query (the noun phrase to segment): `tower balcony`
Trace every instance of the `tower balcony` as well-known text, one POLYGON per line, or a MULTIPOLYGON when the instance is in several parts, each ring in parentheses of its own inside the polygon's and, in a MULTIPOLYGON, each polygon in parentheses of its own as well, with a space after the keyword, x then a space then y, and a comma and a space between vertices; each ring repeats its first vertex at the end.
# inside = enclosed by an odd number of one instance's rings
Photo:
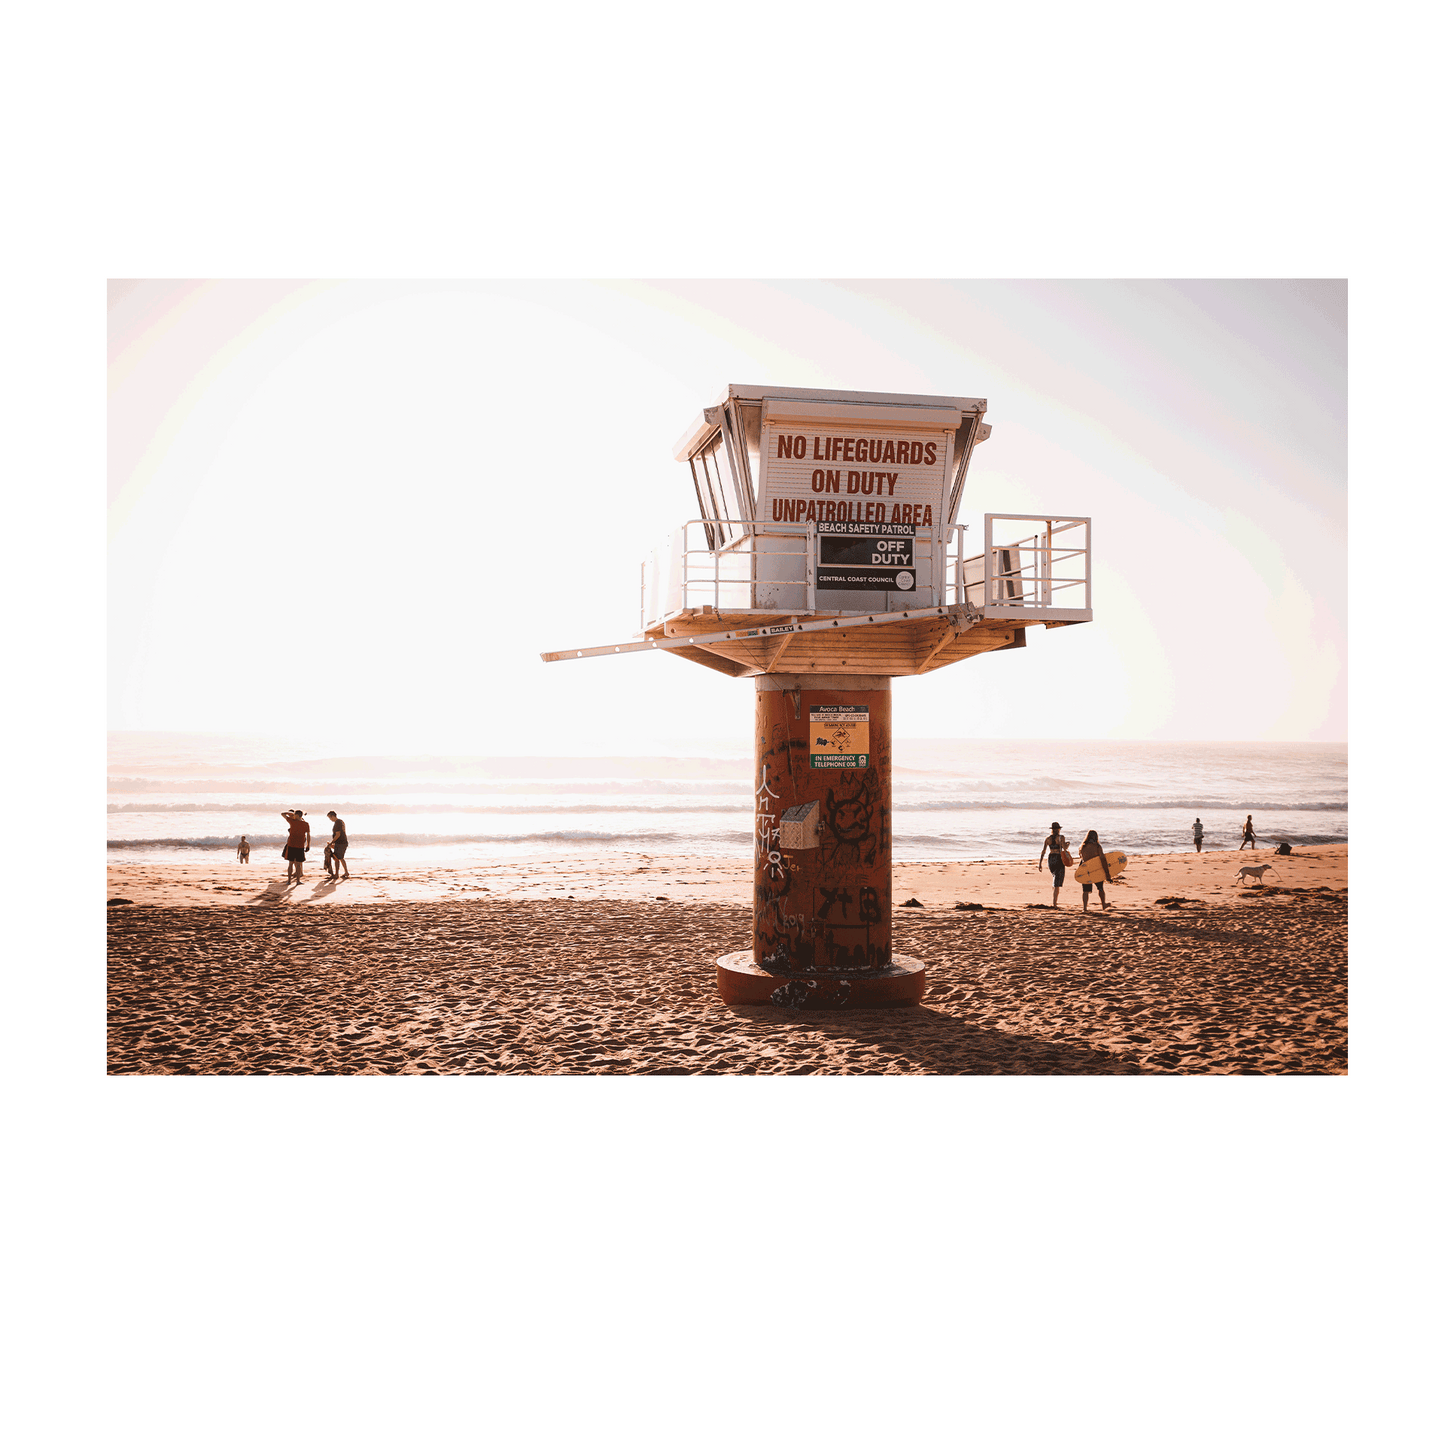
POLYGON ((839 503, 821 519, 761 522, 728 519, 725 537, 716 519, 695 519, 676 529, 642 564, 639 639, 627 651, 653 645, 737 677, 777 671, 912 676, 979 653, 1024 646, 1028 626, 1054 627, 1092 621, 1090 518, 990 513, 983 520, 982 552, 970 553, 966 526, 927 527, 911 521, 883 521, 865 502, 839 503))

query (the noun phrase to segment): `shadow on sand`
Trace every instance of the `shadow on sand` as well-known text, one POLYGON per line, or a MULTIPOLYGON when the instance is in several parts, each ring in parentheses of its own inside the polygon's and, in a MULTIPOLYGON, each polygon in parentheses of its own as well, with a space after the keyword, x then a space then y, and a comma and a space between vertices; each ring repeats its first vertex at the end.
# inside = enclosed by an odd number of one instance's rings
POLYGON ((894 1054, 930 1072, 944 1074, 1065 1074, 1069 1075, 1136 1074, 1144 1072, 1135 1059, 1081 1043, 1032 1037, 977 1025, 923 1005, 875 1010, 791 1010, 768 1005, 731 1005, 728 1011, 784 1034, 800 1028, 842 1044, 852 1042, 879 1053, 894 1054))
POLYGON ((308 883, 304 878, 300 885, 293 885, 281 880, 271 881, 264 889, 247 900, 251 903, 276 905, 286 901, 295 888, 294 896, 290 896, 289 901, 306 903, 324 900, 334 891, 337 880, 323 876, 315 880, 309 894, 302 894, 308 883))

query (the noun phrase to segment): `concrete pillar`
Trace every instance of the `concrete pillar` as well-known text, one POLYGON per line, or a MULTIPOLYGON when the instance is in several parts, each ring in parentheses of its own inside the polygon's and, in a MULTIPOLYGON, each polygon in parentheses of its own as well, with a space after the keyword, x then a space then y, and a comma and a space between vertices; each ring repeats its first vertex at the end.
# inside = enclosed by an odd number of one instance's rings
POLYGON ((918 1002, 925 990, 922 966, 892 953, 891 842, 891 678, 865 675, 769 674, 756 678, 754 806, 754 938, 752 951, 719 960, 719 987, 726 1001, 822 1006, 872 1006, 918 1002))

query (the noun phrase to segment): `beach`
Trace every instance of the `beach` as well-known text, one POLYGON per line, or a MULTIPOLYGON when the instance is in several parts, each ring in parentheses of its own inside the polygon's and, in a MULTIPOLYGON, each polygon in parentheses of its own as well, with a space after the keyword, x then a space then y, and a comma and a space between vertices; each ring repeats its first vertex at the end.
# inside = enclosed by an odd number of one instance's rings
POLYGON ((638 854, 588 858, 511 860, 482 867, 389 867, 333 884, 311 863, 301 886, 286 889, 280 855, 178 864, 128 862, 109 867, 108 1071, 113 1074, 1340 1074, 1347 1071, 1347 844, 1327 844, 1283 856, 1248 850, 1141 854, 1131 858, 1104 911, 1080 909, 1080 888, 1070 879, 1053 909, 1048 875, 1028 860, 894 863, 893 949, 926 962, 928 993, 917 1008, 831 1011, 724 1005, 716 992, 716 958, 750 946, 751 866, 737 860, 638 854), (1271 864, 1262 884, 1236 879, 1239 866, 1271 864))

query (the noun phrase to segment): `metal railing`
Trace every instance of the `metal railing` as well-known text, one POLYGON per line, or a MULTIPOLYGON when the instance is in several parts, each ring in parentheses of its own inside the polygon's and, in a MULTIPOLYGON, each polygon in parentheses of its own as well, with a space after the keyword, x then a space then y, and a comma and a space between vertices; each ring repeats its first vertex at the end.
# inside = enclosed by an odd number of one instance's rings
POLYGON ((815 608, 816 524, 728 520, 728 526, 742 534, 716 551, 708 543, 718 524, 703 518, 689 519, 643 562, 641 572, 641 621, 643 630, 683 611, 708 607, 720 612, 812 613, 815 608))
MULTIPOLYGON (((1070 621, 1091 609, 1090 518, 1015 514, 985 514, 983 528, 984 552, 964 558, 966 524, 951 524, 938 537, 917 536, 914 551, 919 583, 911 593, 882 594, 907 599, 908 607, 963 606, 983 612, 1001 608, 1037 613, 1067 613, 1070 621), (1001 545, 993 542, 997 523, 1034 524, 1033 533, 1001 545)), ((818 612, 818 524, 728 520, 740 535, 720 550, 708 545, 716 523, 697 517, 684 523, 642 563, 640 606, 642 631, 684 612, 709 608, 716 612, 806 616, 818 612)), ((870 608, 838 608, 825 590, 823 612, 879 611, 877 602, 870 608)))
POLYGON ((945 606, 964 602, 980 610, 1000 608, 1075 612, 1091 610, 1091 519, 1083 517, 1055 517, 1020 514, 986 514, 984 518, 984 552, 964 559, 952 548, 946 560, 944 582, 945 606), (994 543, 996 523, 1037 523, 1034 533, 1004 544, 994 543))

